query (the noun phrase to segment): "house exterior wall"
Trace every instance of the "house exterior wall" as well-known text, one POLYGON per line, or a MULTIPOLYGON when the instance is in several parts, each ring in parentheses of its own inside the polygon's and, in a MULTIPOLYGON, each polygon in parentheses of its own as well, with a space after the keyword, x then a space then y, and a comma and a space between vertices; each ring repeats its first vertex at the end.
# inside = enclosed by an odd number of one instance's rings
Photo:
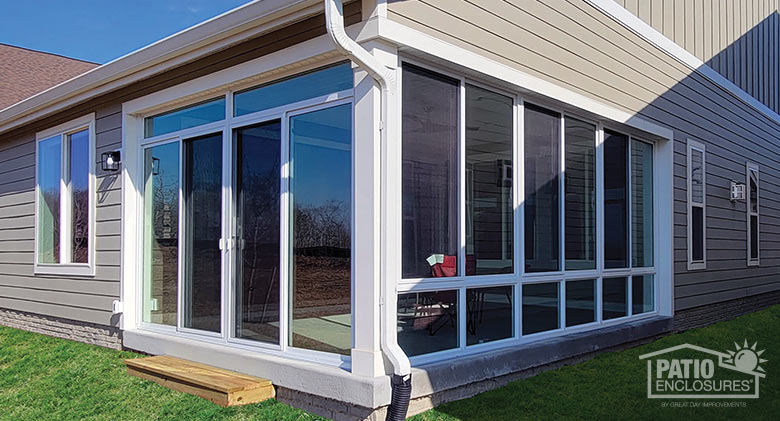
MULTIPOLYGON (((36 328, 36 314, 58 319, 58 323, 87 324, 119 328, 119 316, 112 313, 112 303, 120 298, 121 266, 121 204, 122 190, 120 173, 105 173, 100 170, 99 160, 101 153, 122 148, 122 103, 129 100, 251 60, 318 36, 325 34, 324 15, 317 15, 195 61, 78 105, 64 112, 4 134, 0 134, 0 309, 3 313, 0 323, 22 327, 36 328), (73 277, 34 275, 36 132, 52 127, 90 113, 95 113, 96 149, 96 211, 95 215, 96 273, 94 277, 73 277), (4 312, 23 312, 31 317, 14 317, 4 312)), ((354 2, 344 6, 347 25, 361 21, 361 3, 354 2)), ((64 335, 73 339, 81 340, 80 334, 64 335)), ((113 334, 107 332, 105 340, 113 334)))
POLYGON ((692 70, 586 2, 572 0, 557 2, 528 1, 521 4, 488 1, 416 0, 412 1, 393 1, 388 4, 388 18, 437 38, 611 106, 673 129, 674 136, 674 306, 676 311, 778 290, 780 286, 776 276, 780 266, 780 257, 775 250, 780 239, 776 221, 780 214, 780 196, 775 191, 780 181, 780 172, 775 170, 780 153, 776 140, 780 134, 780 124, 758 112, 710 80, 692 70), (707 146, 706 182, 707 206, 707 270, 687 271, 687 213, 686 142, 688 138, 696 139, 707 146), (758 163, 762 174, 760 239, 761 265, 753 268, 746 265, 746 209, 744 201, 730 202, 729 185, 732 180, 744 183, 746 161, 758 163))
POLYGON ((619 4, 707 64, 741 88, 776 112, 779 108, 778 99, 778 4, 777 0, 733 1, 707 0, 614 0, 619 4))

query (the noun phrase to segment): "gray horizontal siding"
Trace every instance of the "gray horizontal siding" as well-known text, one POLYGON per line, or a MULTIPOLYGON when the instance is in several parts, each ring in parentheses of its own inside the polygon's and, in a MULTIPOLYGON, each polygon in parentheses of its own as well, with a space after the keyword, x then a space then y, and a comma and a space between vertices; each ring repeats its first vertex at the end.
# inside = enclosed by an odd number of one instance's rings
POLYGON ((677 0, 614 0, 621 6, 685 49, 774 111, 779 111, 778 94, 778 19, 778 0, 677 0))
MULTIPOLYGON (((96 275, 92 277, 64 278, 57 276, 34 276, 35 200, 34 188, 35 172, 35 139, 33 133, 13 138, 0 137, 0 307, 15 310, 35 312, 65 318, 106 325, 116 324, 116 317, 112 317, 112 301, 120 297, 121 189, 118 176, 97 171, 97 191, 95 219, 96 275)), ((96 139, 97 159, 101 150, 109 150, 121 147, 121 107, 113 106, 96 109, 96 139)))
MULTIPOLYGON (((96 166, 102 153, 121 147, 122 102, 164 89, 262 56, 315 37, 325 34, 324 15, 317 15, 300 21, 289 26, 222 50, 211 55, 75 106, 68 110, 10 133, 0 135, 0 308, 17 310, 107 325, 117 325, 119 319, 111 313, 111 302, 119 298, 121 266, 120 256, 121 242, 121 179, 117 175, 103 173, 97 166, 96 253, 96 276, 92 278, 65 278, 53 276, 33 276, 34 220, 35 132, 46 129, 96 111, 96 166)), ((361 2, 345 3, 345 24, 350 25, 361 21, 361 2)))
MULTIPOLYGON (((674 260, 676 309, 682 309, 779 289, 780 254, 780 195, 776 194, 780 185, 780 127, 701 75, 688 68, 585 2, 571 0, 556 2, 529 1, 518 4, 485 0, 414 0, 390 2, 389 18, 522 71, 673 129, 674 133, 674 260), (695 139, 707 145, 707 199, 708 267, 706 271, 687 272, 686 138, 695 139), (746 267, 746 218, 744 201, 733 204, 727 199, 730 180, 745 181, 745 161, 758 163, 761 173, 761 267, 746 267)), ((693 34, 682 19, 668 20, 684 37, 693 34)), ((679 16, 664 9, 662 16, 679 16)))

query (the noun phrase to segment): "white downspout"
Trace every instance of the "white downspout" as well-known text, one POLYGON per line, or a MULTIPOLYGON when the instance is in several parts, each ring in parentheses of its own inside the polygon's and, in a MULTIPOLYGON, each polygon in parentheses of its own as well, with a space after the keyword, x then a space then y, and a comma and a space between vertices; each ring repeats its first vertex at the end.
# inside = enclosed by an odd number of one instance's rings
MULTIPOLYGON (((384 146, 387 142, 387 122, 389 98, 395 91, 396 80, 394 71, 387 68, 375 57, 347 35, 344 28, 343 7, 342 0, 324 0, 327 33, 334 43, 337 50, 349 58, 368 73, 379 85, 381 92, 381 105, 380 140, 384 146)), ((395 303, 397 299, 396 295, 395 282, 382 273, 380 277, 380 343, 381 349, 393 366, 394 374, 405 378, 411 374, 410 362, 407 356, 397 343, 395 317, 389 317, 391 312, 395 314, 395 306, 389 307, 388 303, 395 303)))

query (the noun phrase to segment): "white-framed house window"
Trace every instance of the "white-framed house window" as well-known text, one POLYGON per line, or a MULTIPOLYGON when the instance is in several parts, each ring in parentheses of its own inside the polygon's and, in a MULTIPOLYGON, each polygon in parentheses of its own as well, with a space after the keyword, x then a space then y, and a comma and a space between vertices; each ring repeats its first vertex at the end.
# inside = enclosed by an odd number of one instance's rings
POLYGON ((706 156, 705 145, 689 138, 687 144, 687 173, 688 227, 687 237, 688 241, 688 270, 694 270, 706 269, 706 156))
POLYGON ((95 276, 94 229, 95 163, 95 122, 94 113, 80 118, 37 133, 36 138, 36 155, 35 254, 34 273, 44 275, 95 276))
POLYGON ((759 255, 760 244, 759 239, 759 165, 748 162, 746 165, 746 188, 747 239, 747 266, 758 266, 760 262, 759 255))

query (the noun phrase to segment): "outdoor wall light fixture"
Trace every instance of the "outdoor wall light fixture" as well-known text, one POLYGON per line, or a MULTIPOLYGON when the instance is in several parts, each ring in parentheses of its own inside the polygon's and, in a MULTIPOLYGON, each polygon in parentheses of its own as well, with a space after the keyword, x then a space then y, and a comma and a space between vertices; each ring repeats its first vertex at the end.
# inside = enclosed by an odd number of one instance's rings
POLYGON ((730 201, 735 202, 738 200, 745 200, 745 191, 746 185, 743 183, 739 183, 732 181, 730 188, 730 201))
POLYGON ((121 162, 121 152, 118 150, 113 151, 105 152, 101 154, 101 167, 103 171, 112 172, 119 170, 119 166, 121 162))

